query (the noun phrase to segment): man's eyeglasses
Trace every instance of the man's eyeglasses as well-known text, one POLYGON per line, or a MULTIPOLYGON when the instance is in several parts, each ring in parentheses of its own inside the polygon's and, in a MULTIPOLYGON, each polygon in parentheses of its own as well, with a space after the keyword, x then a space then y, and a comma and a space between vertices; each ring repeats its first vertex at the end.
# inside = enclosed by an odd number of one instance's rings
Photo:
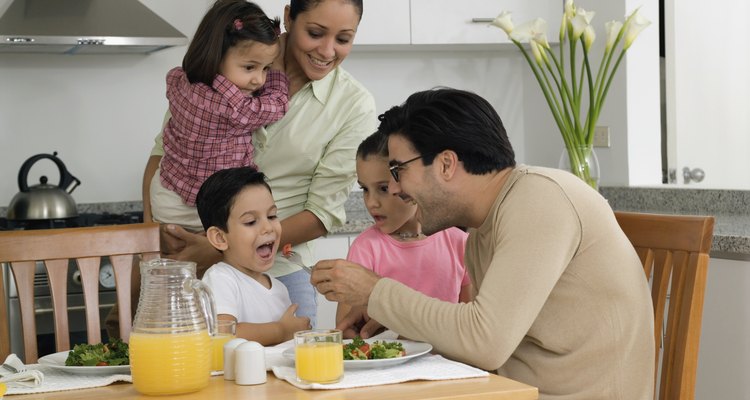
POLYGON ((399 182, 399 171, 404 168, 405 165, 421 158, 422 158, 422 156, 418 156, 416 157, 411 159, 403 162, 393 161, 392 161, 388 164, 390 164, 389 170, 391 174, 396 182, 399 182))

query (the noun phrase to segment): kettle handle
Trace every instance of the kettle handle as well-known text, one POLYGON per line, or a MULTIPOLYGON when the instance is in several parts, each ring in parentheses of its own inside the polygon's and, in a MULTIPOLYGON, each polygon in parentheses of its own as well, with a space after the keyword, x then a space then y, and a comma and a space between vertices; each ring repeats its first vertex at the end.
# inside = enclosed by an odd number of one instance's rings
POLYGON ((51 154, 40 154, 33 156, 26 160, 19 171, 18 180, 18 185, 21 192, 26 192, 29 190, 28 181, 28 174, 33 164, 42 159, 50 159, 56 164, 60 173, 60 183, 57 185, 68 193, 70 193, 81 183, 79 179, 70 174, 63 162, 57 157, 57 153, 56 151, 51 154))

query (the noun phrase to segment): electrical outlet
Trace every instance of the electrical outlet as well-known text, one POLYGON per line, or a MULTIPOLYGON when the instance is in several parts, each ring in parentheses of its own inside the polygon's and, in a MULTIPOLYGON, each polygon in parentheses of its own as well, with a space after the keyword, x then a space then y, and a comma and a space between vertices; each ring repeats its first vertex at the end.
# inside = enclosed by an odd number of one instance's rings
POLYGON ((610 146, 610 128, 607 126, 596 126, 594 134, 593 145, 594 147, 598 147, 609 148, 610 146))

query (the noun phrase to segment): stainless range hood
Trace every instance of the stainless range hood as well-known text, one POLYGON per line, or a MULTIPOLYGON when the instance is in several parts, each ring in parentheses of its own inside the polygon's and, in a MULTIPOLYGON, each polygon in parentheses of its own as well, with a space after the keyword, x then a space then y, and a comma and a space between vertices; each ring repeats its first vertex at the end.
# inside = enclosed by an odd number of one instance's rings
POLYGON ((0 18, 0 53, 46 53, 69 54, 99 54, 150 53, 169 47, 185 45, 189 42, 184 35, 137 0, 13 0, 5 12, 0 18))

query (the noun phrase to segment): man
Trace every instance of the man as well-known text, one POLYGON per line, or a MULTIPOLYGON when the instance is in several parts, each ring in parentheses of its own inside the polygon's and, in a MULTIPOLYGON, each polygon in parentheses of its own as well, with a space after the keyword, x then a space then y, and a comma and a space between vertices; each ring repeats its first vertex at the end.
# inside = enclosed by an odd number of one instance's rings
POLYGON ((470 227, 465 260, 477 292, 473 303, 453 304, 429 298, 391 279, 383 278, 357 265, 341 260, 324 260, 317 264, 310 280, 328 300, 342 302, 355 307, 339 328, 350 329, 361 317, 373 319, 359 332, 368 337, 376 321, 406 337, 431 343, 440 354, 540 388, 540 399, 649 399, 653 398, 654 358, 653 313, 647 280, 635 251, 619 227, 606 200, 577 177, 560 170, 518 165, 500 118, 487 101, 472 93, 451 89, 438 89, 412 94, 403 105, 394 107, 381 116, 379 130, 388 136, 389 158, 393 177, 388 189, 405 200, 418 203, 423 232, 427 235, 452 226, 470 227))

